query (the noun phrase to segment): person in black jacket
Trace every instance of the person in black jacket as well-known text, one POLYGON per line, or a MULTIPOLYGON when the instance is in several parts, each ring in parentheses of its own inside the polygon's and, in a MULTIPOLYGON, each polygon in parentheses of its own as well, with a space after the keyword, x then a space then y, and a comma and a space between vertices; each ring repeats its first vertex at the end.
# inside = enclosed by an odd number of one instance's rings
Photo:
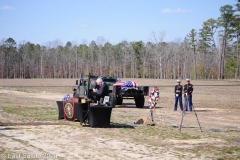
POLYGON ((98 78, 96 81, 97 85, 100 86, 99 89, 95 88, 94 87, 93 91, 97 97, 97 99, 100 103, 104 103, 103 102, 105 96, 109 96, 109 89, 108 85, 104 82, 103 82, 102 78, 98 78))
POLYGON ((192 84, 190 83, 190 79, 186 79, 187 83, 187 84, 184 85, 184 90, 185 104, 184 109, 185 107, 186 111, 188 111, 188 107, 189 106, 190 113, 192 110, 192 93, 194 88, 192 84), (187 103, 185 102, 188 102, 188 105, 187 107, 187 103))
POLYGON ((182 100, 182 94, 183 86, 181 85, 181 81, 179 80, 177 80, 177 84, 178 83, 175 87, 174 90, 175 96, 175 100, 174 111, 178 110, 177 109, 178 103, 179 102, 180 107, 181 111, 183 111, 182 100))

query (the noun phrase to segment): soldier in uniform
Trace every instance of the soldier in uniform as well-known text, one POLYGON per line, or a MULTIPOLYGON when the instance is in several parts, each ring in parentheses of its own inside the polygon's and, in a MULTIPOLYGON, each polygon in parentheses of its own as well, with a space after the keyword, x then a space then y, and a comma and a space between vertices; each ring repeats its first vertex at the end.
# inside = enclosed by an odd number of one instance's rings
POLYGON ((185 104, 184 109, 185 107, 186 111, 188 111, 188 107, 189 106, 190 113, 192 110, 192 93, 194 88, 192 84, 190 83, 190 79, 186 79, 186 83, 187 82, 184 86, 184 90, 185 104), (188 102, 188 105, 187 107, 187 103, 185 102, 188 102))
POLYGON ((182 94, 183 86, 181 85, 181 81, 179 80, 177 80, 177 84, 178 83, 175 87, 174 90, 175 96, 175 100, 174 111, 178 110, 177 109, 178 103, 179 102, 180 107, 181 111, 183 111, 182 100, 182 94))

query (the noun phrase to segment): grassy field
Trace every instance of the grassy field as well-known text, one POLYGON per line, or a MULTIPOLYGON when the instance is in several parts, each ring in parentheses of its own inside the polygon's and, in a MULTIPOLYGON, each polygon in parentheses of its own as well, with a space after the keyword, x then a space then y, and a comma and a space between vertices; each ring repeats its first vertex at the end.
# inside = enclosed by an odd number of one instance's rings
POLYGON ((129 79, 137 82, 140 85, 159 86, 160 94, 160 100, 154 112, 153 110, 155 126, 141 125, 133 124, 142 118, 150 118, 150 111, 147 105, 148 96, 145 97, 145 108, 136 108, 133 100, 124 100, 123 105, 113 108, 111 118, 111 128, 97 128, 83 127, 77 122, 58 120, 58 110, 56 101, 61 99, 68 93, 72 94, 71 90, 75 83, 75 79, 46 79, 10 80, 0 79, 0 85, 0 154, 2 159, 15 159, 19 155, 18 159, 37 159, 33 156, 41 155, 40 159, 61 159, 157 159, 216 159, 220 160, 231 159, 235 160, 240 158, 240 82, 232 80, 218 81, 191 81, 194 86, 193 101, 195 112, 187 112, 184 117, 181 132, 179 130, 182 115, 181 111, 173 111, 174 97, 173 89, 176 84, 176 80, 138 79, 129 79))

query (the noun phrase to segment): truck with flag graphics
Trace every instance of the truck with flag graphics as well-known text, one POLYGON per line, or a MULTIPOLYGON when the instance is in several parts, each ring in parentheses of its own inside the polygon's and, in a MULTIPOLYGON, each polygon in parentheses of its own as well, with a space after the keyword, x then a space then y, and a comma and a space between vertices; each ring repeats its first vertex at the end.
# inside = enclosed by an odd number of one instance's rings
MULTIPOLYGON (((149 87, 147 86, 138 86, 137 82, 129 81, 121 81, 116 78, 105 76, 101 76, 103 82, 107 83, 109 87, 109 102, 112 107, 114 107, 117 105, 122 105, 123 101, 123 99, 134 99, 136 107, 139 108, 143 108, 144 106, 145 100, 144 96, 148 96, 149 91, 149 87)), ((88 82, 88 78, 80 78, 79 84, 77 79, 76 84, 77 85, 73 90, 73 97, 81 99, 87 99, 87 92, 91 92, 93 88, 97 87, 96 84, 97 76, 90 76, 90 80, 89 91, 87 91, 88 82)), ((90 95, 89 99, 94 102, 96 103, 96 97, 90 95)))
POLYGON ((148 96, 149 92, 149 87, 147 86, 137 86, 139 85, 135 82, 131 81, 119 81, 121 82, 116 82, 113 86, 113 90, 111 94, 111 102, 113 106, 118 105, 122 105, 123 99, 134 99, 136 107, 139 108, 143 108, 144 106, 145 101, 145 97, 143 96, 148 96))

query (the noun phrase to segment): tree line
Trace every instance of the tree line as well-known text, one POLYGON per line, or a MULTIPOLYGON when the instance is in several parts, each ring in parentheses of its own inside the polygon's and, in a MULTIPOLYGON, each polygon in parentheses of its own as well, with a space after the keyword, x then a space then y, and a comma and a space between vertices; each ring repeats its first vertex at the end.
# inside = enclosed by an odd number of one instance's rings
POLYGON ((183 40, 179 39, 169 42, 164 42, 165 32, 158 33, 152 32, 153 41, 145 43, 141 41, 127 42, 129 41, 123 41, 115 45, 108 42, 102 37, 98 37, 96 41, 92 41, 88 44, 84 43, 78 44, 69 41, 63 46, 59 40, 46 43, 45 45, 34 44, 30 42, 22 42, 17 44, 13 38, 3 39, 0 43, 0 78, 77 78, 82 77, 90 73, 97 75, 111 76, 121 78, 149 78, 172 79, 182 78, 201 79, 212 79, 239 78, 240 74, 239 42, 240 28, 240 18, 239 14, 240 8, 240 0, 238 0, 236 5, 225 5, 220 8, 220 16, 216 19, 211 18, 202 23, 202 28, 198 30, 192 29, 189 33, 183 40))

